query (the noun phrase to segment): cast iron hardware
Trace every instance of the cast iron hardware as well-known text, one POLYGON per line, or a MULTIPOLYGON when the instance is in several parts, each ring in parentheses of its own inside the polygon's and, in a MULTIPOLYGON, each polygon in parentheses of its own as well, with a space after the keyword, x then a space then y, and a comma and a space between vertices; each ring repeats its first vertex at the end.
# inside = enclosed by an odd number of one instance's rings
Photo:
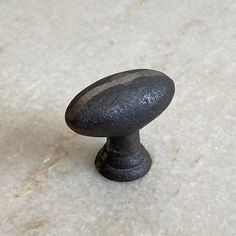
POLYGON ((141 177, 147 173, 151 166, 152 161, 148 152, 140 142, 139 130, 161 114, 167 107, 170 103, 174 95, 175 89, 174 82, 166 75, 158 71, 143 69, 137 69, 118 73, 99 80, 82 91, 73 99, 66 110, 65 119, 68 126, 75 132, 82 135, 98 137, 107 137, 107 142, 98 153, 95 160, 95 164, 99 172, 104 176, 109 179, 122 182, 127 181, 132 181, 141 177))

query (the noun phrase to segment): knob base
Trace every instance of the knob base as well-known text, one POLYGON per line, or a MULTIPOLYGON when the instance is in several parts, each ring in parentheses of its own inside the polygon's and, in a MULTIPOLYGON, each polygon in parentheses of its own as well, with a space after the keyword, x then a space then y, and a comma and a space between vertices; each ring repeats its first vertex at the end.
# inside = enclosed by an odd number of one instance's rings
POLYGON ((151 166, 152 162, 149 154, 141 143, 138 151, 134 153, 118 153, 111 149, 109 149, 109 145, 105 144, 103 148, 99 151, 95 160, 95 164, 99 172, 105 177, 111 180, 122 182, 127 182, 135 180, 145 175, 149 170, 151 166))

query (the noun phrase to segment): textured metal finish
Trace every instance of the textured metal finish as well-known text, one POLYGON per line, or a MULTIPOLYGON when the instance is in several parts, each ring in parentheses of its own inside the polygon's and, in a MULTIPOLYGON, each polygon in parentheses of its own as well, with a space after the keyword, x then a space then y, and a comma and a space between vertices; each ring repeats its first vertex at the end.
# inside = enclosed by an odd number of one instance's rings
POLYGON ((99 152, 95 161, 97 168, 101 174, 110 179, 118 181, 132 181, 144 175, 150 169, 151 163, 151 159, 145 148, 140 144, 139 135, 139 130, 158 116, 167 108, 173 97, 175 89, 174 83, 169 77, 162 73, 154 70, 139 69, 130 71, 122 72, 102 79, 91 85, 78 94, 71 102, 67 108, 65 117, 67 125, 75 132, 84 135, 98 137, 107 137, 107 142, 99 152))

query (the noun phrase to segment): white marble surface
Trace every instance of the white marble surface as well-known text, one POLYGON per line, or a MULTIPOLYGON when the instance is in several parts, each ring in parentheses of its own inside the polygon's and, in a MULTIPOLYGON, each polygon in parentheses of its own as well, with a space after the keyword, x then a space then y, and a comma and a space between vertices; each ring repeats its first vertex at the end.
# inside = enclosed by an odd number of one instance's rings
POLYGON ((165 0, 122 0, 77 0, 0 0, 0 182, 0 236, 34 235, 49 236, 79 235, 118 236, 122 235, 147 236, 236 236, 236 230, 236 67, 236 0, 165 0), (106 139, 85 137, 74 134, 64 123, 64 112, 69 102, 79 91, 98 79, 113 73, 134 68, 150 68, 163 71, 175 80, 176 86, 176 94, 171 105, 159 118, 142 130, 142 141, 153 157, 153 167, 145 178, 129 183, 118 183, 107 180, 98 174, 93 163, 95 155, 106 139))

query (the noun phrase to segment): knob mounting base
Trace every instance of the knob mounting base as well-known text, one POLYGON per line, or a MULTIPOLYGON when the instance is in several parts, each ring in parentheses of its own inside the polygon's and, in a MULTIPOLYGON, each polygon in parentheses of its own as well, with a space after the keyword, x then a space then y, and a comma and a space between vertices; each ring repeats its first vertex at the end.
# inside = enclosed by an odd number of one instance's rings
POLYGON ((139 137, 139 132, 134 132, 136 133, 130 135, 117 137, 108 137, 107 142, 100 151, 99 151, 95 160, 95 164, 99 172, 105 177, 112 180, 122 182, 126 182, 135 180, 145 175, 149 170, 151 166, 152 161, 148 152, 140 142, 139 137))

